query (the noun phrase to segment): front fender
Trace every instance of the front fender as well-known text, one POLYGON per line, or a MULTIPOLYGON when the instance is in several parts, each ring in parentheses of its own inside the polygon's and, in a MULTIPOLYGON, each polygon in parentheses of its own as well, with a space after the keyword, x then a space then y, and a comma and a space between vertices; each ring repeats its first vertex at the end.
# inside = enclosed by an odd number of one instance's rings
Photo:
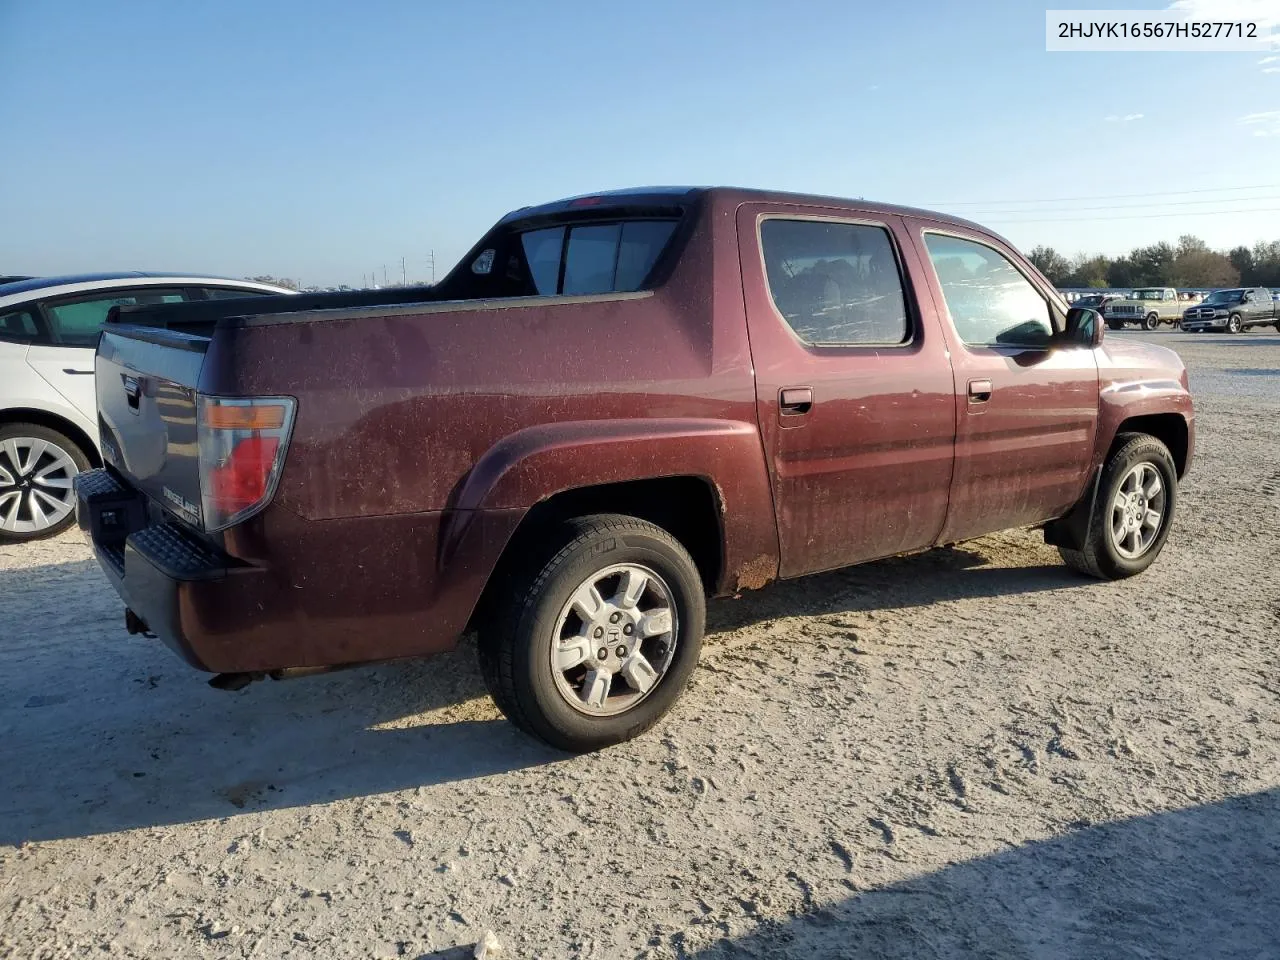
MULTIPOLYGON (((1100 404, 1098 442, 1095 454, 1095 465, 1101 465, 1122 424, 1129 419, 1146 416, 1176 414, 1182 418, 1187 428, 1189 445, 1193 436, 1194 424, 1194 410, 1191 395, 1177 379, 1153 378, 1116 383, 1101 389, 1099 397, 1100 404)), ((1190 447, 1187 458, 1190 463, 1190 447)))

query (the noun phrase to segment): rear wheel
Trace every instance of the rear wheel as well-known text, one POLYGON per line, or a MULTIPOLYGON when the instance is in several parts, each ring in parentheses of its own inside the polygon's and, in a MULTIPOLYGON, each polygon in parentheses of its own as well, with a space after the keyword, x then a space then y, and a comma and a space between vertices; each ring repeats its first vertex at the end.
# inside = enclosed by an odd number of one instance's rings
POLYGON ((1117 448, 1104 467, 1084 545, 1080 550, 1060 547, 1059 552, 1067 565, 1085 574, 1104 579, 1119 579, 1140 573, 1152 564, 1163 548, 1173 518, 1177 492, 1177 474, 1171 454, 1163 442, 1147 434, 1125 434, 1118 438, 1117 448))
POLYGON ((77 474, 90 467, 88 456, 76 443, 62 433, 36 424, 17 423, 0 426, 0 542, 21 542, 53 536, 69 527, 75 521, 73 480, 77 474))
POLYGON ((1160 319, 1158 313, 1152 312, 1147 315, 1144 319, 1142 325, 1144 329, 1149 331, 1157 329, 1160 324, 1160 319))
POLYGON ((1237 334, 1241 332, 1243 328, 1243 322, 1240 314, 1231 314, 1227 322, 1226 331, 1231 334, 1237 334))
POLYGON ((699 656, 705 617, 705 599, 700 574, 684 547, 662 528, 636 518, 617 515, 595 515, 567 521, 550 540, 555 552, 537 553, 515 573, 507 598, 480 629, 479 662, 485 683, 499 708, 516 726, 558 748, 574 752, 594 750, 635 737, 649 728, 669 710, 687 683, 699 656))

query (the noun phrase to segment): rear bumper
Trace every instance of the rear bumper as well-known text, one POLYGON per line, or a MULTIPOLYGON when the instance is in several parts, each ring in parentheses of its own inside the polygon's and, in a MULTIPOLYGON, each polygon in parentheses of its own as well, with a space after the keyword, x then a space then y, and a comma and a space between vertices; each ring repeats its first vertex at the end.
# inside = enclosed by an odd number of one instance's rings
POLYGON ((274 507, 223 534, 226 553, 168 515, 107 468, 82 473, 76 480, 77 516, 108 579, 130 609, 171 648, 196 668, 216 673, 266 672, 286 668, 334 666, 435 654, 455 647, 492 570, 525 511, 516 509, 466 511, 458 523, 439 512, 307 521, 286 509, 274 507), (457 534, 441 540, 446 526, 457 534))
POLYGON ((90 541, 100 566, 124 602, 160 639, 192 665, 200 669, 214 670, 190 635, 183 617, 184 606, 190 607, 191 593, 226 579, 234 562, 207 544, 201 543, 175 522, 151 522, 145 498, 116 479, 107 469, 97 469, 80 474, 75 481, 77 523, 90 541))

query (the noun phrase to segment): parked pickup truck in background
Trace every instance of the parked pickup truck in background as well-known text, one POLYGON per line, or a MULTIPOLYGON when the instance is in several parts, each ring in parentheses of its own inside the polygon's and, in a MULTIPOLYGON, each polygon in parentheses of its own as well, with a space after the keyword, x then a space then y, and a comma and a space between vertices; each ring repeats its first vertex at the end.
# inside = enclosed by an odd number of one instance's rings
POLYGON ((467 628, 476 628, 483 676, 498 705, 518 726, 566 750, 592 749, 637 735, 661 717, 685 688, 700 651, 706 599, 820 571, 974 538, 1004 528, 1039 524, 1070 567, 1096 577, 1121 578, 1143 571, 1163 548, 1195 439, 1185 367, 1171 350, 1134 342, 1105 342, 1097 313, 1067 308, 1045 278, 1002 238, 975 224, 920 210, 825 198, 729 189, 651 188, 577 198, 509 213, 436 286, 394 306, 346 294, 120 309, 101 337, 95 365, 104 467, 77 480, 78 516, 108 577, 127 604, 127 628, 157 634, 220 687, 450 649, 467 628))
POLYGON ((1105 315, 1108 326, 1112 329, 1119 329, 1129 323, 1135 323, 1147 330, 1154 330, 1162 323, 1176 324, 1182 319, 1185 303, 1180 301, 1176 290, 1172 288, 1143 288, 1134 290, 1131 297, 1112 300, 1106 304, 1105 315))
POLYGON ((1183 315, 1182 326, 1184 330, 1194 332, 1215 330, 1237 333, 1254 326, 1274 325, 1280 331, 1280 303, 1275 300, 1268 288, 1234 288, 1214 291, 1198 306, 1186 310, 1183 315))

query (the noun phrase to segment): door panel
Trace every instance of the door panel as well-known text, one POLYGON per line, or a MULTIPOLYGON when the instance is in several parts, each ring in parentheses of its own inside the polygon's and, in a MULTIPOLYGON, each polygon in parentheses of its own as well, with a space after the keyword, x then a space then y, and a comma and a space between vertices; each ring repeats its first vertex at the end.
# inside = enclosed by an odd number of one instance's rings
POLYGON ((870 214, 864 222, 851 212, 781 204, 743 204, 738 213, 739 242, 759 415, 774 492, 781 552, 780 576, 796 576, 932 545, 943 525, 951 479, 955 424, 954 388, 944 340, 932 319, 924 323, 908 283, 903 293, 899 270, 916 262, 913 252, 901 249, 899 219, 870 214), (804 230, 764 225, 795 220, 822 225, 859 226, 861 230, 804 230), (895 337, 909 327, 910 341, 900 345, 860 341, 895 337), (782 256, 774 241, 788 246, 792 255, 782 256), (763 251, 760 230, 768 230, 763 251))
POLYGON ((92 423, 96 423, 96 405, 93 348, 40 345, 33 344, 27 350, 27 364, 86 418, 92 423))
POLYGON ((1054 328, 1060 329, 1064 319, 1039 281, 1019 267, 1017 255, 990 237, 912 219, 909 225, 926 272, 935 305, 951 347, 958 412, 955 463, 948 516, 940 541, 953 542, 1012 527, 1037 523, 1063 514, 1080 498, 1090 474, 1097 428, 1099 393, 1097 361, 1093 349, 1049 343, 1054 328), (966 255, 966 244, 983 248, 966 255))

